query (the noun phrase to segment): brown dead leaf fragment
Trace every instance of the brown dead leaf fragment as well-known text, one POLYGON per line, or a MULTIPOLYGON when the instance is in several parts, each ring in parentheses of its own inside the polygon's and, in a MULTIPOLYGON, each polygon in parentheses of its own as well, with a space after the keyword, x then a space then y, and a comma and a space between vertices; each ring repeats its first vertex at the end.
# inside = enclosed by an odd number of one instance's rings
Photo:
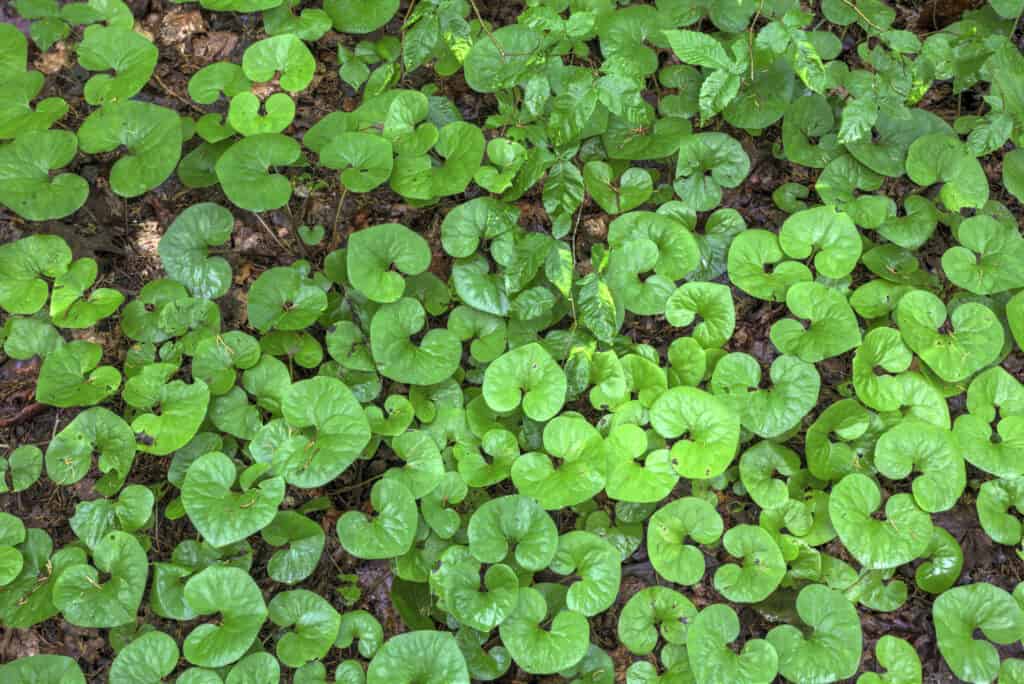
POLYGON ((193 53, 197 61, 204 63, 216 61, 229 58, 235 50, 239 41, 239 36, 235 33, 224 31, 215 31, 193 38, 192 43, 193 53))
POLYGON ((48 51, 40 54, 34 62, 33 65, 35 69, 45 74, 50 75, 55 74, 70 66, 70 54, 67 45, 64 41, 59 41, 48 51))
POLYGON ((159 41, 165 45, 176 45, 198 33, 205 33, 207 29, 206 24, 200 12, 195 10, 174 9, 164 17, 159 29, 159 41))

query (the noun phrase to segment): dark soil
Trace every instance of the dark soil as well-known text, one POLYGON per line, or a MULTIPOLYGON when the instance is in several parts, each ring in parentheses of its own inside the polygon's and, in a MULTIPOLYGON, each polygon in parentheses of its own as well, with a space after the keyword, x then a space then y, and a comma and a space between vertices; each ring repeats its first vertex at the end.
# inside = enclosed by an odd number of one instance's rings
MULTIPOLYGON (((244 289, 265 269, 303 257, 318 262, 353 231, 382 222, 398 221, 426 235, 436 256, 431 270, 446 279, 451 266, 439 243, 439 225, 446 213, 467 197, 449 198, 430 208, 413 208, 386 188, 364 195, 349 195, 341 207, 333 176, 313 166, 287 208, 258 217, 233 207, 219 189, 189 190, 174 177, 144 196, 128 202, 114 195, 105 184, 112 158, 79 156, 71 170, 91 180, 93 191, 85 207, 64 221, 30 225, 0 208, 0 243, 34 232, 58 233, 67 239, 77 257, 96 257, 105 285, 135 296, 146 281, 163 275, 155 249, 162 233, 181 210, 201 200, 217 202, 233 210, 237 224, 229 254, 237 285, 221 302, 225 327, 245 327, 244 289), (296 239, 294 228, 301 224, 323 223, 333 233, 329 246, 308 250, 296 239)), ((245 47, 262 37, 262 23, 254 16, 207 12, 165 0, 129 0, 139 24, 161 48, 157 71, 139 98, 195 116, 203 112, 187 99, 187 81, 199 68, 218 60, 240 61, 245 47)), ((363 608, 378 616, 388 636, 406 629, 388 599, 392 576, 387 563, 361 561, 346 554, 337 541, 334 525, 341 511, 366 507, 369 493, 366 481, 387 468, 386 457, 357 464, 336 482, 322 489, 289 491, 286 507, 297 507, 317 496, 328 496, 332 508, 312 515, 322 523, 328 543, 316 573, 300 585, 330 599, 338 609, 363 608), (356 574, 363 596, 349 607, 336 591, 338 574, 356 574)), ((32 391, 39 363, 17 363, 0 355, 0 454, 27 443, 45 446, 77 413, 35 404, 32 391)), ((910 566, 898 571, 910 590, 909 598, 897 611, 882 614, 859 607, 865 638, 862 671, 877 670, 872 645, 884 633, 906 638, 919 650, 927 682, 955 682, 937 650, 931 615, 932 597, 916 589, 910 566)), ((787 181, 813 184, 816 173, 773 157, 772 147, 780 135, 777 125, 758 138, 733 130, 752 158, 751 176, 740 188, 726 193, 723 205, 737 209, 752 227, 776 228, 784 217, 771 200, 772 191, 787 181)), ((27 630, 1 630, 0 663, 40 652, 76 657, 91 682, 103 682, 113 655, 106 630, 80 629, 57 618, 27 630)), ((970 491, 955 509, 933 517, 963 546, 965 561, 961 583, 986 581, 1011 591, 1024 577, 1024 563, 1012 548, 995 545, 979 526, 970 491)), ((71 487, 55 487, 44 477, 26 493, 0 495, 0 509, 19 516, 27 526, 46 529, 58 547, 76 539, 67 524, 77 503, 99 497, 93 488, 98 472, 71 487)), ((292 134, 299 136, 328 112, 358 106, 357 94, 337 76, 336 44, 354 40, 331 31, 313 47, 319 64, 313 84, 299 99, 292 134)), ((628 598, 646 586, 660 583, 642 548, 625 563, 620 599, 608 612, 593 619, 593 640, 615 659, 617 682, 625 682, 625 670, 635 658, 620 646, 615 632, 619 610, 628 598)), ((737 330, 727 349, 752 354, 766 371, 777 354, 767 335, 772 323, 785 315, 785 305, 757 301, 736 290, 737 330)), ((75 64, 73 53, 60 45, 45 55, 30 54, 36 68, 48 74, 44 96, 61 95, 72 109, 60 126, 75 131, 89 110, 80 96, 87 73, 75 64)), ((898 26, 924 34, 946 25, 978 2, 968 0, 907 1, 897 3, 898 26)), ((451 98, 467 120, 480 124, 497 109, 493 97, 472 93, 459 75, 438 82, 441 92, 451 98)), ((159 501, 150 560, 166 560, 177 543, 195 535, 188 522, 163 518, 170 494, 159 501)), ((844 395, 851 359, 849 354, 818 365, 822 376, 821 406, 806 419, 808 425, 823 408, 844 395)), ((609 217, 589 200, 582 210, 576 249, 579 262, 588 259, 591 244, 604 238, 609 217)), ((678 333, 659 318, 628 321, 627 333, 664 351, 678 333)), ((715 567, 730 560, 722 550, 708 554, 705 582, 684 592, 699 607, 724 600, 710 585, 715 567)), ((169 459, 139 454, 129 482, 155 485, 165 480, 169 459)), ((777 617, 749 606, 735 606, 744 629, 740 640, 764 636, 777 617)), ((758 520, 755 506, 722 491, 720 509, 728 527, 758 520)), ((928 98, 928 108, 952 122, 968 99, 952 96, 948 85, 938 84, 928 98)), ((519 202, 525 228, 544 231, 550 227, 537 188, 519 202)), ((484 17, 499 25, 513 23, 524 2, 477 0, 484 17)), ((104 345, 108 362, 124 359, 126 341, 114 324, 86 334, 104 345)), ((268 596, 286 588, 267 579, 264 568, 272 550, 254 537, 254 573, 268 596)), ((143 602, 139 623, 151 622, 181 639, 193 626, 159 620, 143 602)), ((922 252, 926 266, 934 270, 950 236, 941 232, 922 252)), ((993 194, 1020 216, 1022 210, 1000 187, 998 168, 989 168, 993 194)), ((513 670, 500 681, 513 683, 565 681, 557 677, 538 678, 513 670)), ((1003 365, 1019 378, 1024 377, 1024 358, 1016 351, 1003 365)), ((405 76, 403 87, 420 87, 427 74, 422 71, 405 76)), ((385 32, 397 35, 406 2, 385 32)), ((356 652, 332 650, 327 666, 356 652)), ((561 529, 573 528, 571 512, 558 516, 561 529)), ((0 21, 15 21, 6 4, 0 5, 0 21)), ((1019 644, 1003 650, 1004 656, 1024 656, 1019 644)), ((855 62, 854 41, 847 39, 845 57, 855 62)), ((272 647, 273 631, 267 627, 263 642, 272 647)), ((790 445, 802 449, 802 433, 790 445)))

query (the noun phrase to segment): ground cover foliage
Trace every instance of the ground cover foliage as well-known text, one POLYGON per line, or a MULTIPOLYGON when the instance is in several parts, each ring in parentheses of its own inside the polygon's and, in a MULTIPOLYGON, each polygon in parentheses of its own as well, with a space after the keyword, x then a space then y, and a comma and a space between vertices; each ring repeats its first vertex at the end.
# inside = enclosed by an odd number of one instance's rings
POLYGON ((0 678, 3 682, 465 684, 473 681, 668 684, 727 682, 1024 682, 1024 563, 1020 561, 1024 496, 1024 242, 1018 225, 1024 188, 1024 60, 1019 49, 1022 1, 895 3, 878 0, 618 0, 533 0, 496 6, 483 0, 206 0, 183 6, 115 1, 13 0, 19 22, 0 25, 0 203, 10 239, 0 246, 0 387, 26 403, 0 422, 6 431, 0 459, 0 678), (162 14, 241 27, 230 50, 177 74, 185 89, 166 85, 167 34, 147 30, 162 14), (149 259, 157 266, 130 284, 106 253, 141 260, 129 224, 146 203, 158 208, 149 259), (91 637, 92 657, 74 657, 70 639, 10 657, 12 635, 54 633, 91 637), (73 508, 50 525, 33 524, 26 498, 73 508), (123 226, 96 225, 97 197, 123 211, 123 226), (337 83, 333 100, 318 95, 326 78, 337 83))

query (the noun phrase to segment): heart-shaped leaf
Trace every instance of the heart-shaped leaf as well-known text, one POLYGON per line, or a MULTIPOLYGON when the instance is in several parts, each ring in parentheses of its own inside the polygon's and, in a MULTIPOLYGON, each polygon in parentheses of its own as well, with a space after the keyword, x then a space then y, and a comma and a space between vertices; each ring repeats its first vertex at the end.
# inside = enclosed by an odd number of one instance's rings
POLYGON ((342 546, 354 556, 365 559, 376 559, 391 558, 406 553, 412 545, 416 530, 417 510, 415 498, 405 485, 394 479, 386 479, 375 483, 371 491, 371 504, 378 515, 371 521, 362 513, 350 510, 338 520, 337 530, 342 546))
POLYGON ((134 536, 124 532, 112 531, 93 549, 93 566, 84 563, 70 566, 58 577, 53 590, 53 603, 70 623, 82 627, 114 627, 134 621, 143 596, 148 575, 148 564, 146 553, 134 536), (100 572, 108 578, 100 582, 100 572))
POLYGON ((834 486, 829 502, 829 513, 837 533, 849 552, 865 567, 879 569, 897 567, 922 555, 930 542, 932 525, 929 515, 918 508, 910 494, 903 493, 890 496, 885 507, 885 521, 872 517, 882 503, 878 485, 865 475, 852 472, 834 486))
POLYGON ((0 246, 0 268, 5 275, 0 281, 0 307, 11 314, 34 314, 44 306, 49 296, 49 286, 44 278, 53 279, 66 273, 72 261, 71 251, 62 238, 50 235, 33 235, 0 246))
POLYGON ((955 382, 966 379, 996 359, 1002 348, 1004 337, 1002 327, 994 313, 982 303, 967 302, 957 306, 947 313, 947 308, 938 297, 928 291, 916 290, 902 296, 896 312, 896 320, 905 343, 945 382, 955 382), (941 331, 948 317, 952 332, 941 331))
POLYGON ((57 407, 88 406, 99 403, 116 392, 121 383, 121 374, 112 366, 99 366, 104 351, 100 345, 82 340, 75 340, 54 350, 46 357, 40 370, 36 394, 37 401, 57 407))
POLYGON ((469 684, 470 680, 465 661, 452 634, 444 632, 421 630, 404 633, 391 638, 381 648, 371 662, 367 671, 366 684, 391 684, 397 682, 421 682, 425 684, 469 684))
POLYGON ((268 614, 261 591, 256 583, 244 569, 216 564, 189 578, 184 590, 184 599, 189 608, 198 615, 220 614, 221 618, 215 623, 208 623, 197 626, 186 637, 183 647, 185 658, 194 665, 210 668, 222 667, 238 660, 246 653, 256 638, 268 614))
POLYGON ((270 167, 291 165, 301 157, 301 147, 292 137, 272 133, 250 136, 236 142, 221 155, 215 166, 216 176, 229 199, 239 207, 255 212, 277 209, 285 205, 291 197, 292 189, 291 183, 285 176, 269 172, 270 167))
POLYGON ((789 681, 811 681, 826 682, 839 681, 854 675, 860 662, 863 646, 861 625, 856 609, 841 593, 819 584, 812 584, 801 589, 796 600, 796 610, 803 624, 803 630, 793 625, 778 626, 769 631, 767 639, 779 655, 779 673, 789 681))
POLYGON ((697 546, 686 544, 687 537, 702 545, 714 544, 721 537, 723 529, 723 519, 709 502, 695 497, 684 497, 666 504, 651 516, 647 530, 648 553, 655 570, 668 581, 686 585, 696 585, 704 575, 705 567, 704 555, 697 546))
POLYGON ((159 55, 157 47, 149 40, 129 27, 92 25, 85 29, 84 38, 77 48, 79 64, 87 70, 103 72, 113 70, 115 75, 101 73, 91 77, 85 84, 84 95, 87 102, 92 105, 103 105, 125 101, 139 92, 149 80, 155 68, 159 55))
POLYGON ((149 103, 127 100, 99 108, 89 115, 78 131, 79 142, 83 151, 91 154, 111 152, 123 147, 129 152, 115 162, 110 172, 110 185, 114 192, 126 198, 139 196, 162 184, 174 171, 181 154, 182 130, 179 116, 174 111, 149 103))
POLYGON ((78 143, 73 134, 63 131, 29 131, 22 134, 12 143, 0 147, 0 202, 25 219, 39 221, 61 218, 72 214, 81 207, 88 195, 88 183, 78 175, 70 173, 52 175, 51 170, 60 168, 70 163, 76 154, 78 143))
POLYGON ((778 671, 778 656, 773 645, 762 639, 751 639, 744 644, 741 653, 734 652, 728 645, 739 637, 740 623, 733 609, 724 604, 714 604, 705 608, 693 618, 687 632, 687 650, 694 673, 700 682, 734 682, 738 681, 767 684, 774 680, 778 671))
POLYGON ((210 247, 220 246, 229 240, 234 226, 234 220, 229 211, 214 203, 201 203, 189 207, 178 216, 161 239, 159 245, 159 252, 162 263, 169 276, 186 286, 194 296, 213 299, 223 296, 231 285, 231 267, 221 256, 210 257, 208 251, 210 247))
POLYGON ((1024 627, 1024 613, 1011 595, 1004 590, 988 583, 975 583, 952 588, 938 597, 933 605, 933 618, 940 652, 954 674, 965 681, 992 682, 999 672, 1000 656, 990 641, 1001 645, 1018 641, 1024 627), (976 639, 975 635, 979 630, 986 640, 976 639))
POLYGON ((234 463, 222 453, 212 452, 200 457, 189 466, 182 488, 182 502, 189 519, 208 542, 215 546, 223 546, 240 541, 259 531, 271 523, 284 496, 284 481, 278 477, 264 480, 255 486, 249 485, 242 479, 242 491, 234 491, 233 486, 239 477, 234 463))

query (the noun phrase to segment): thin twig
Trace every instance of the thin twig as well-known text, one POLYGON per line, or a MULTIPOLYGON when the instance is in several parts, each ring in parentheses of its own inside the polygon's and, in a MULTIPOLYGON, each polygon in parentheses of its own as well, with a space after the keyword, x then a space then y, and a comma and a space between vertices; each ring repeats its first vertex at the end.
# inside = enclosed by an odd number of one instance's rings
POLYGON ((343 191, 337 205, 332 228, 332 236, 329 244, 333 247, 341 243, 337 238, 338 226, 340 221, 341 211, 348 193, 347 186, 343 191))
POLYGON ((288 204, 286 204, 285 209, 289 217, 290 227, 290 231, 295 239, 304 255, 307 259, 310 257, 310 253, 306 245, 298 231, 297 221, 288 204))
POLYGON ((339 489, 331 491, 331 494, 338 494, 343 493, 361 488, 384 477, 384 472, 361 482, 339 489))
POLYGON ((178 100, 191 109, 201 114, 205 114, 206 112, 189 99, 185 98, 167 86, 155 72, 153 74, 153 78, 164 92, 171 97, 178 100))
POLYGON ((261 216, 255 212, 251 212, 265 230, 279 247, 285 252, 289 252, 289 251, 261 216))

